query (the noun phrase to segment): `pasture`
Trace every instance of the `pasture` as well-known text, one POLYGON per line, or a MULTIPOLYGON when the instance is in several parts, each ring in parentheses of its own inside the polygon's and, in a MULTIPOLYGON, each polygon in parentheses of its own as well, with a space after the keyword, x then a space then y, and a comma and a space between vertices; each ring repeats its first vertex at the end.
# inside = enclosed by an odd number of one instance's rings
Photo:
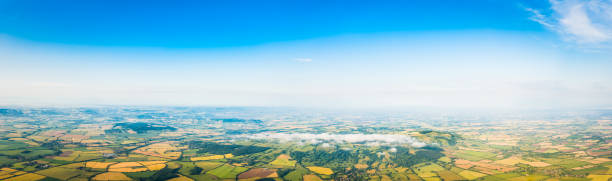
POLYGON ((229 165, 225 164, 208 172, 207 173, 211 174, 223 179, 229 179, 236 178, 238 174, 239 174, 248 170, 247 168, 234 166, 229 165))

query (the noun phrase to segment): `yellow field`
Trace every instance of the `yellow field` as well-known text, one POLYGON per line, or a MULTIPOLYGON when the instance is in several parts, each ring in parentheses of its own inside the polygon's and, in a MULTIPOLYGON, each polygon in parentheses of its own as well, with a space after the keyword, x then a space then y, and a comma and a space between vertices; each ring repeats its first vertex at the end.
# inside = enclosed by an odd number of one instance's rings
POLYGON ((524 164, 527 164, 534 167, 544 167, 552 165, 544 162, 524 162, 524 164))
POLYGON ((581 160, 584 161, 594 164, 599 164, 612 161, 611 159, 605 158, 595 158, 593 159, 585 159, 581 160))
POLYGON ((9 168, 4 168, 0 169, 0 179, 3 179, 15 176, 20 175, 27 173, 28 172, 25 172, 9 168))
POLYGON ((498 160, 494 162, 497 163, 507 165, 513 165, 523 162, 527 162, 517 157, 511 157, 509 158, 508 158, 502 160, 498 160))
POLYGON ((586 177, 592 179, 592 181, 608 181, 611 177, 612 179, 612 175, 590 175, 586 177))
POLYGON ((168 162, 166 161, 140 161, 137 163, 139 163, 145 166, 152 165, 162 164, 168 162))
POLYGON ((192 156, 191 161, 199 161, 212 160, 221 159, 225 158, 224 155, 212 155, 214 156, 209 156, 197 157, 193 157, 192 156))
POLYGON ((277 159, 287 159, 288 160, 292 158, 290 156, 285 154, 282 154, 278 156, 277 159))
POLYGON ((449 157, 442 157, 437 160, 448 163, 452 161, 449 157))
POLYGON ((280 155, 273 161, 269 163, 272 165, 286 166, 291 167, 295 165, 296 161, 289 160, 290 158, 290 156, 283 154, 280 155))
POLYGON ((146 165, 147 169, 149 169, 151 171, 155 171, 160 170, 166 167, 166 165, 162 163, 162 164, 146 165))
POLYGON ((111 172, 141 172, 149 170, 145 167, 138 168, 128 167, 125 167, 121 168, 109 168, 108 171, 111 172))
POLYGON ((86 165, 86 167, 97 169, 105 169, 110 165, 117 163, 115 162, 87 162, 86 165))
POLYGON ((356 164, 353 166, 357 169, 364 169, 368 168, 368 165, 366 164, 356 164))
POLYGON ((108 170, 110 172, 138 172, 147 171, 148 169, 141 164, 137 162, 121 162, 110 166, 108 170))
POLYGON ((267 178, 274 178, 279 177, 278 173, 276 172, 275 172, 267 176, 265 177, 267 178))
POLYGON ((133 167, 138 167, 143 166, 143 165, 137 162, 121 162, 110 166, 110 168, 116 168, 133 167))
POLYGON ((234 155, 230 153, 228 154, 224 154, 224 157, 227 158, 232 158, 234 155))
POLYGON ((486 176, 486 174, 483 174, 481 173, 468 170, 465 170, 460 172, 457 174, 467 179, 472 180, 482 177, 486 176))
POLYGON ((323 167, 311 166, 312 167, 307 167, 310 171, 320 174, 326 175, 330 175, 334 173, 333 172, 331 169, 323 167))
POLYGON ((407 169, 408 171, 408 168, 402 167, 397 167, 393 169, 397 170, 396 171, 401 173, 406 172, 407 169))
POLYGON ((71 168, 75 169, 83 167, 85 167, 86 163, 84 162, 80 162, 78 163, 74 163, 61 166, 59 167, 67 168, 71 168))
POLYGON ((13 176, 15 175, 10 174, 6 174, 0 173, 0 179, 3 179, 8 178, 13 176))
POLYGON ((6 167, 5 168, 1 168, 0 170, 0 174, 2 172, 6 172, 11 173, 19 171, 19 170, 14 169, 6 167))
POLYGON ((92 178, 92 180, 109 181, 126 181, 133 180, 124 174, 123 173, 111 172, 107 172, 105 173, 99 174, 92 178))
POLYGON ((323 180, 318 177, 319 176, 313 175, 304 175, 303 177, 303 181, 321 181, 323 180))
POLYGON ((550 166, 550 164, 543 162, 533 162, 527 161, 517 157, 511 157, 501 160, 495 161, 495 163, 507 165, 514 165, 520 163, 529 165, 535 167, 543 167, 550 166))
POLYGON ((179 175, 179 177, 177 177, 167 180, 168 181, 192 181, 194 180, 188 177, 182 176, 184 175, 179 175))
POLYGON ((40 180, 45 178, 47 177, 37 174, 32 173, 28 173, 26 174, 17 176, 4 180, 7 181, 35 181, 40 180))
POLYGON ((424 181, 441 181, 441 179, 437 177, 431 177, 427 178, 423 178, 424 181))
POLYGON ((530 175, 528 176, 524 176, 516 177, 508 179, 508 180, 513 181, 537 181, 542 180, 547 178, 547 176, 537 175, 530 175))
POLYGON ((141 148, 138 149, 132 152, 146 155, 159 157, 169 159, 177 159, 181 156, 181 152, 176 150, 181 149, 175 146, 172 146, 176 144, 175 142, 165 142, 161 143, 157 143, 141 148))

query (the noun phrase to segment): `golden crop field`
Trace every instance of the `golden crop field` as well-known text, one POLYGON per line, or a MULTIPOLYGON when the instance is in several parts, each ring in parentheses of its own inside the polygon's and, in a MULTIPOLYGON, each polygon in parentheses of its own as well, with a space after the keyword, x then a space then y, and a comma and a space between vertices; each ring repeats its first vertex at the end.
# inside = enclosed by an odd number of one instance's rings
POLYGON ((611 179, 612 177, 612 175, 590 175, 586 177, 592 179, 592 181, 607 181, 611 179))
POLYGON ((482 177, 486 176, 486 174, 481 173, 468 170, 464 170, 464 171, 458 173, 458 175, 459 175, 467 179, 472 180, 482 177))
POLYGON ((162 169, 166 167, 166 164, 162 164, 164 163, 160 164, 146 165, 145 165, 148 170, 149 168, 149 171, 157 171, 162 169))
POLYGON ((304 181, 322 181, 322 179, 315 175, 304 175, 303 178, 304 181))
POLYGON ((330 175, 334 173, 333 172, 331 169, 323 167, 313 166, 309 166, 311 167, 306 167, 313 172, 320 174, 326 175, 330 175))
POLYGON ((513 165, 524 162, 527 162, 517 157, 510 157, 505 159, 495 161, 496 163, 508 165, 513 165))
POLYGON ((291 158, 290 156, 285 154, 282 154, 278 156, 274 161, 270 162, 271 165, 285 166, 289 167, 293 167, 296 163, 296 161, 290 160, 291 158))
POLYGON ((110 166, 108 169, 109 172, 139 172, 145 171, 149 170, 143 165, 137 162, 121 162, 110 166))
POLYGON ((120 168, 109 168, 108 171, 111 172, 139 172, 145 171, 149 170, 145 167, 136 168, 132 167, 124 167, 120 168))
POLYGON ((41 180, 47 177, 37 174, 32 173, 29 173, 21 175, 6 179, 5 181, 34 181, 41 180))
POLYGON ((9 168, 2 168, 0 171, 0 179, 3 179, 15 176, 20 175, 27 173, 28 172, 25 172, 9 168))
POLYGON ((172 178, 166 181, 192 181, 194 180, 190 178, 182 175, 177 176, 179 177, 172 178))
POLYGON ((105 169, 110 165, 117 163, 115 162, 97 162, 89 161, 91 162, 86 162, 86 167, 97 169, 105 169))
POLYGON ((197 157, 193 157, 192 156, 191 161, 197 161, 214 160, 221 159, 225 158, 224 155, 211 155, 213 156, 207 156, 197 157))
POLYGON ((135 153, 143 154, 146 155, 159 157, 169 159, 178 159, 182 153, 182 152, 176 150, 183 149, 172 145, 176 143, 170 142, 164 142, 162 143, 157 143, 132 151, 135 153))
POLYGON ((107 173, 103 173, 99 174, 92 178, 92 180, 99 181, 128 181, 133 180, 125 175, 126 174, 115 172, 105 172, 107 173))
POLYGON ((368 165, 366 164, 356 164, 353 166, 357 169, 364 169, 368 168, 368 165))
POLYGON ((145 166, 152 165, 162 164, 168 162, 166 161, 140 161, 137 163, 139 163, 145 166))
POLYGON ((143 165, 137 162, 121 162, 110 166, 110 168, 117 168, 132 167, 136 167, 143 166, 143 165))

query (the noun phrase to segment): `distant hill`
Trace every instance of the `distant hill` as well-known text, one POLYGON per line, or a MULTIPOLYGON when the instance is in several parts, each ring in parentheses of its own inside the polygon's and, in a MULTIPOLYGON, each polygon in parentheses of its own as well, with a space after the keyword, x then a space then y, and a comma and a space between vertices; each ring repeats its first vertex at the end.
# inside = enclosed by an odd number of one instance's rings
POLYGON ((24 115, 22 111, 14 109, 0 109, 0 115, 5 116, 22 116, 24 115))
POLYGON ((151 123, 138 122, 134 123, 130 123, 126 122, 127 123, 117 123, 112 127, 114 128, 106 131, 108 133, 115 133, 124 132, 128 130, 130 130, 134 131, 138 133, 144 133, 150 131, 164 131, 162 130, 174 131, 177 129, 176 128, 169 126, 162 125, 151 123))
POLYGON ((245 123, 254 123, 259 124, 263 123, 263 121, 255 119, 249 119, 231 118, 214 118, 210 120, 217 121, 221 121, 225 123, 232 123, 236 122, 245 123))

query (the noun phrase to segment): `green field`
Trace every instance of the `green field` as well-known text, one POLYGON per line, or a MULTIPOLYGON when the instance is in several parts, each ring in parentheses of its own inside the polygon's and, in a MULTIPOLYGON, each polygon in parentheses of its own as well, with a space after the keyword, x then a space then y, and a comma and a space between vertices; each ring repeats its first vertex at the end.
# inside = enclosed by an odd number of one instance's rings
POLYGON ((528 181, 543 180, 547 178, 548 178, 548 176, 538 175, 530 175, 528 176, 522 176, 509 179, 507 180, 514 181, 528 181))
POLYGON ((123 173, 127 176, 133 178, 137 180, 139 179, 143 179, 143 180, 152 176, 157 172, 150 171, 146 171, 144 172, 131 172, 123 173))
POLYGON ((195 162, 194 164, 199 167, 203 169, 203 172, 206 172, 214 169, 224 164, 225 163, 219 162, 212 162, 206 161, 202 161, 200 162, 195 162))
POLYGON ((228 165, 226 164, 219 167, 208 172, 207 173, 211 174, 223 179, 229 179, 236 178, 237 175, 248 170, 248 169, 243 167, 239 167, 228 165))
POLYGON ((457 174, 467 179, 471 180, 486 176, 487 175, 479 172, 478 172, 467 170, 465 170, 457 174))
POLYGON ((442 171, 438 171, 438 173, 439 177, 446 181, 463 180, 465 180, 466 179, 453 172, 446 170, 440 170, 442 171))
POLYGON ((486 152, 482 152, 469 150, 461 150, 456 153, 456 156, 460 158, 472 161, 479 161, 484 159, 488 159, 492 158, 496 156, 496 154, 486 152))
POLYGON ((76 177, 80 175, 84 174, 85 171, 74 169, 64 168, 58 167, 55 167, 43 170, 42 170, 35 173, 46 176, 51 177, 62 180, 67 180, 71 178, 76 177))
POLYGON ((562 159, 546 158, 542 158, 542 161, 553 165, 556 165, 570 169, 587 165, 591 164, 590 163, 576 160, 570 159, 562 159))
POLYGON ((0 140, 0 150, 11 150, 20 149, 28 147, 28 144, 21 142, 12 141, 4 140, 0 140))
POLYGON ((446 170, 442 167, 434 163, 423 163, 425 164, 420 164, 415 166, 413 169, 414 172, 418 175, 423 178, 431 177, 435 177, 439 175, 435 173, 439 171, 446 170))
POLYGON ((0 165, 6 165, 17 162, 17 160, 9 158, 10 157, 4 156, 0 156, 0 165))
POLYGON ((297 161, 287 159, 283 158, 278 158, 273 161, 269 163, 272 165, 283 166, 289 167, 291 167, 295 166, 295 165, 297 161))
POLYGON ((52 150, 42 149, 27 149, 25 150, 10 150, 0 151, 0 155, 2 155, 17 156, 22 157, 27 160, 38 158, 41 158, 48 155, 52 155, 56 152, 52 150))
POLYGON ((512 178, 521 176, 521 174, 517 173, 503 173, 505 174, 500 174, 487 176, 482 178, 483 180, 490 181, 504 180, 512 178))
MULTIPOLYGON (((197 163, 191 162, 170 162, 168 167, 171 168, 176 166, 173 165, 177 164, 180 165, 179 173, 184 176, 188 177, 197 181, 214 180, 215 180, 219 179, 215 176, 210 174, 201 174, 195 175, 191 174, 191 170, 195 168, 197 163)), ((206 166, 212 166, 212 164, 205 163, 207 164, 201 164, 199 165, 206 166)), ((215 163, 217 162, 212 162, 215 163)))
POLYGON ((305 175, 310 172, 307 169, 303 168, 296 168, 296 170, 290 172, 286 175, 283 178, 287 180, 294 181, 301 181, 304 174, 305 175))

